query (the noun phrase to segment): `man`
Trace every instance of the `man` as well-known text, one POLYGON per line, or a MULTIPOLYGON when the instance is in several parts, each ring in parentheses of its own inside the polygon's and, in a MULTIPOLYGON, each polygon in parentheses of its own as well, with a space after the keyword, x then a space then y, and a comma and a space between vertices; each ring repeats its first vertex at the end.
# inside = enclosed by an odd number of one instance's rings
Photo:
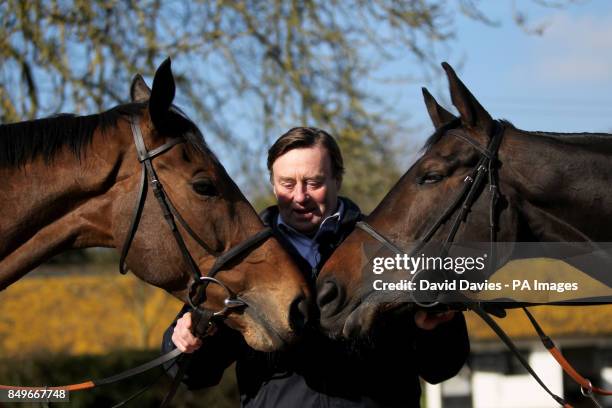
MULTIPOLYGON (((183 380, 189 388, 198 388, 217 384, 225 368, 235 361, 242 406, 247 407, 418 407, 420 396, 419 376, 430 382, 442 381, 456 374, 463 364, 469 350, 465 322, 461 314, 429 315, 423 312, 416 313, 414 321, 385 322, 372 347, 361 347, 355 351, 344 342, 330 339, 308 327, 298 345, 285 352, 273 353, 256 352, 247 346, 238 333, 222 326, 216 334, 202 341, 191 334, 191 316, 186 307, 178 319, 165 333, 163 347, 166 352, 176 346, 184 352, 195 354, 183 380)), ((262 214, 263 221, 275 230, 283 247, 290 253, 314 288, 317 273, 331 253, 353 229, 362 214, 352 201, 338 196, 344 169, 339 147, 330 135, 320 129, 300 127, 292 129, 280 137, 269 150, 267 164, 278 205, 266 209, 262 214)))

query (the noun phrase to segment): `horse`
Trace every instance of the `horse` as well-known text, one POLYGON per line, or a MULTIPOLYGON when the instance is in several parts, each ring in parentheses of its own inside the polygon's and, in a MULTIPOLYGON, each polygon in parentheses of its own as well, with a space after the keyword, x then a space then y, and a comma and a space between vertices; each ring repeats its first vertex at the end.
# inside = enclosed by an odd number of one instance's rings
MULTIPOLYGON (((440 106, 428 91, 423 87, 424 101, 435 130, 426 142, 421 156, 400 179, 369 216, 365 218, 364 226, 353 231, 328 260, 317 279, 317 301, 320 311, 320 325, 330 336, 356 338, 370 334, 374 324, 390 314, 413 310, 412 298, 401 295, 381 302, 375 289, 364 284, 364 264, 361 260, 369 245, 380 244, 372 236, 399 254, 434 242, 438 245, 475 242, 533 243, 582 243, 593 244, 612 241, 612 191, 609 187, 612 180, 612 138, 610 134, 580 133, 568 134, 520 130, 505 120, 494 120, 458 77, 450 65, 442 63, 448 79, 452 102, 459 113, 459 117, 440 106)), ((504 253, 499 253, 490 266, 494 271, 516 256, 511 245, 504 253)), ((606 285, 609 297, 612 278, 601 269, 589 272, 606 285)))
POLYGON ((199 301, 193 306, 208 310, 222 310, 226 325, 241 332, 248 344, 256 350, 274 351, 294 341, 307 318, 310 297, 308 285, 297 267, 275 239, 268 234, 258 216, 206 143, 198 128, 174 103, 175 82, 169 58, 157 68, 151 89, 138 74, 131 84, 131 102, 97 114, 82 116, 63 114, 52 117, 0 126, 0 200, 2 207, 0 222, 0 289, 4 289, 53 256, 67 250, 91 247, 108 247, 122 249, 120 269, 127 268, 144 281, 167 291, 185 303, 199 301), (200 270, 213 272, 204 277, 198 275, 200 270), (148 178, 155 194, 148 194, 148 178), (198 297, 189 291, 195 287, 198 297))

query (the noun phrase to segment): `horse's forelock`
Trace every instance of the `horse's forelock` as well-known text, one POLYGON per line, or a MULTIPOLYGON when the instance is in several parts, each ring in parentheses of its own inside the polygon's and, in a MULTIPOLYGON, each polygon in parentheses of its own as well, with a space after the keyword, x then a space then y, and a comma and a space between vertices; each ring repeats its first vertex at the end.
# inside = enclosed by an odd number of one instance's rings
POLYGON ((436 129, 432 135, 427 139, 425 143, 421 149, 421 152, 426 152, 430 150, 434 145, 438 143, 448 130, 455 128, 461 125, 461 121, 458 117, 457 119, 451 121, 447 123, 436 129))

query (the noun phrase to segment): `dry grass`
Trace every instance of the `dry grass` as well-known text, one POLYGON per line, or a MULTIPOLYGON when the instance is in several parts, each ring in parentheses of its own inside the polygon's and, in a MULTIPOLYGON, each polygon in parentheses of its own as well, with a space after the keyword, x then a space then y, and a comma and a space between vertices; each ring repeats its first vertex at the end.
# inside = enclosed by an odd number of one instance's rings
POLYGON ((111 350, 126 349, 156 349, 160 347, 162 334, 180 308, 180 302, 162 290, 146 284, 132 275, 122 276, 118 272, 92 275, 35 276, 24 278, 0 293, 0 355, 18 357, 51 353, 59 353, 71 355, 105 353, 111 350))

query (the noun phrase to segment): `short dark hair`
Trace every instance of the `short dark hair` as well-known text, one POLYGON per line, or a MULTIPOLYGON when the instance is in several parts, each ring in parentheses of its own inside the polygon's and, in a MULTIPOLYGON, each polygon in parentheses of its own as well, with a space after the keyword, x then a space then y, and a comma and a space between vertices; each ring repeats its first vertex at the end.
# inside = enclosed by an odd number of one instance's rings
POLYGON ((343 158, 339 146, 333 137, 325 131, 314 127, 294 127, 278 138, 274 144, 269 148, 268 152, 267 167, 272 178, 272 167, 274 162, 281 156, 290 151, 295 149, 312 147, 318 145, 323 146, 327 151, 330 158, 332 170, 332 175, 341 182, 344 171, 343 158))

